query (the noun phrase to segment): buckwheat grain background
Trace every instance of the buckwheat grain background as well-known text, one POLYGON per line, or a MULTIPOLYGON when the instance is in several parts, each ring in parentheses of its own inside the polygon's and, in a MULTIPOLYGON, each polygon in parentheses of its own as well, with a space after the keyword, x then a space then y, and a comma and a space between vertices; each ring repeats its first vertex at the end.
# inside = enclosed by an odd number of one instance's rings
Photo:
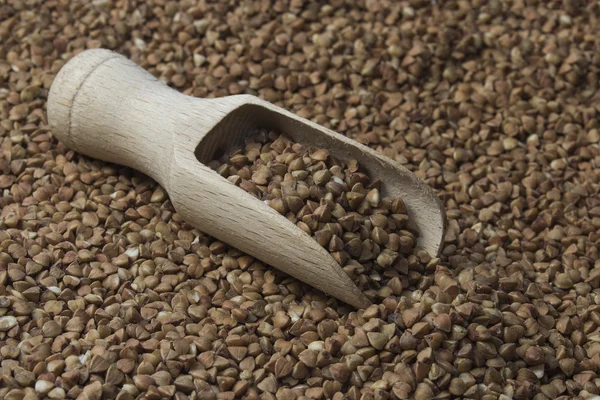
POLYGON ((600 261, 600 129, 600 3, 594 0, 536 1, 385 1, 133 1, 0 0, 0 398, 9 399, 158 399, 162 398, 231 399, 403 399, 407 398, 534 399, 598 398, 600 391, 600 261), (408 255, 405 269, 384 300, 365 310, 353 310, 187 226, 174 211, 164 191, 149 179, 127 169, 88 159, 68 150, 51 135, 45 112, 48 89, 61 66, 79 51, 98 47, 110 48, 129 57, 168 84, 191 96, 212 97, 243 93, 254 94, 367 144, 406 166, 437 190, 447 209, 450 224, 439 260, 408 255))

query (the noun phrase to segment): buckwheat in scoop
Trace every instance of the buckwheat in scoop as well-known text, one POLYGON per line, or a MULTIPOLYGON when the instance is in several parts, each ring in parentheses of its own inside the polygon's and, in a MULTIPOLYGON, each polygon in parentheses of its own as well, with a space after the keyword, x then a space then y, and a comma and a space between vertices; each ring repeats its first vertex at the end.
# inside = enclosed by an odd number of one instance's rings
POLYGON ((400 197, 383 197, 381 193, 382 182, 371 178, 356 160, 341 160, 333 156, 326 150, 313 147, 306 147, 277 132, 261 130, 247 139, 243 148, 231 149, 218 159, 211 162, 210 166, 231 182, 263 201, 312 237, 326 249, 360 288, 367 291, 379 289, 382 282, 407 271, 407 258, 413 252, 416 234, 409 221, 404 203, 400 197))

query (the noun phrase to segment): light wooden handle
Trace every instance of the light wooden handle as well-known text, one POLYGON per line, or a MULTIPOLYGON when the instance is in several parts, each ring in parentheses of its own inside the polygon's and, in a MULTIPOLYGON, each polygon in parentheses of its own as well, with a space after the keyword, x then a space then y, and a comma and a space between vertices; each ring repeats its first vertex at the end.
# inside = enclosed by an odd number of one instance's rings
MULTIPOLYGON (((208 101, 186 96, 168 87, 129 59, 108 50, 96 49, 82 52, 67 63, 56 77, 50 91, 48 106, 48 114, 53 133, 69 147, 88 156, 131 167, 147 174, 162 184, 166 183, 168 168, 173 151, 175 139, 172 134, 187 129, 185 115, 198 114, 198 102, 208 101)), ((200 131, 205 133, 223 116, 215 114, 214 118, 206 118, 206 126, 195 126, 200 131)), ((207 114, 211 107, 205 107, 207 114)))

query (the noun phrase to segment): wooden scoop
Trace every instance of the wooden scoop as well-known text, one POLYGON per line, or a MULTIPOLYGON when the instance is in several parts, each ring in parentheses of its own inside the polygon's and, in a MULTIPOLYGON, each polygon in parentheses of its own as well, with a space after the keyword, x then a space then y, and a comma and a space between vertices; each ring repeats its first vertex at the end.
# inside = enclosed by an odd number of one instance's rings
POLYGON ((445 215, 440 201, 431 189, 408 170, 375 151, 352 140, 251 95, 242 95, 213 99, 192 98, 170 88, 128 59, 111 51, 95 49, 82 52, 67 63, 56 77, 49 93, 48 114, 53 133, 68 147, 88 156, 134 168, 153 178, 165 188, 174 207, 188 223, 202 231, 241 250, 322 291, 358 308, 368 307, 371 303, 353 283, 327 251, 308 235, 264 203, 229 182, 206 165, 216 152, 241 144, 252 129, 259 127, 277 130, 300 143, 324 148, 339 159, 356 159, 373 178, 383 181, 382 194, 403 197, 409 217, 414 221, 420 234, 417 245, 435 257, 439 252, 445 228, 445 215))

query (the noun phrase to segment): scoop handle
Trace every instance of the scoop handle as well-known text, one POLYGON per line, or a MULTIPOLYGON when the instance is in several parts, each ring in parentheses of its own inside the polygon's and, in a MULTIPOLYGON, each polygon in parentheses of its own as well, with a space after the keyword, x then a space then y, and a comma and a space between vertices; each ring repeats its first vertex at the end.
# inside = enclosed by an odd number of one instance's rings
POLYGON ((199 107, 200 102, 211 102, 186 96, 169 87, 127 58, 109 50, 94 49, 82 52, 69 61, 60 71, 51 86, 48 104, 48 116, 52 131, 66 146, 88 156, 134 168, 163 183, 165 179, 174 146, 175 134, 189 128, 188 117, 203 112, 203 118, 194 118, 194 124, 200 135, 207 132, 223 115, 210 113, 211 107, 199 107))

